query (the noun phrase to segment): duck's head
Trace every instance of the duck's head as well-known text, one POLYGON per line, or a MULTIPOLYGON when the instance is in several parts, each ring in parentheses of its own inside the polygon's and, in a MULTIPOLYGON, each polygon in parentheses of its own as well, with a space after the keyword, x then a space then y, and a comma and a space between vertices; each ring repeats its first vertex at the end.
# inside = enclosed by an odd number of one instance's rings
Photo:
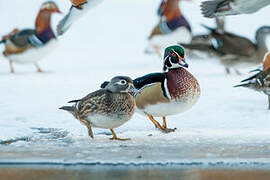
POLYGON ((106 89, 110 91, 111 92, 116 93, 131 92, 136 91, 136 90, 133 84, 133 80, 129 77, 125 76, 115 76, 117 77, 113 77, 109 83, 105 88, 106 89))
POLYGON ((173 45, 175 46, 170 46, 165 49, 164 58, 164 62, 163 71, 168 71, 169 69, 173 69, 177 68, 182 67, 188 68, 188 65, 185 60, 185 52, 183 47, 179 45, 173 45))
POLYGON ((49 13, 57 13, 62 14, 62 13, 59 9, 55 2, 51 1, 48 1, 44 3, 41 5, 40 11, 46 12, 49 13))

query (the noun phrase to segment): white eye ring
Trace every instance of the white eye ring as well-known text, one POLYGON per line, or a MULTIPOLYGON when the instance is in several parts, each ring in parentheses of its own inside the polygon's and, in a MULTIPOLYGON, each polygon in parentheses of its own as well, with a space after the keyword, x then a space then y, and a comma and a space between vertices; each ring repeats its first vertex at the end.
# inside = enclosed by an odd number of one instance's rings
POLYGON ((127 83, 127 81, 125 80, 120 80, 119 83, 121 85, 126 85, 127 83))

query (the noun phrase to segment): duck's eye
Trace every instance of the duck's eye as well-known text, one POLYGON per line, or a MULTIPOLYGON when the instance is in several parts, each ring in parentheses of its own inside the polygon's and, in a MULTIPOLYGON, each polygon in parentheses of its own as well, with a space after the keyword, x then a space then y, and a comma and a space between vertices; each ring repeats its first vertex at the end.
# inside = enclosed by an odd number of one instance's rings
POLYGON ((171 54, 173 55, 171 56, 176 57, 176 54, 174 53, 171 54))
POLYGON ((125 85, 127 82, 128 81, 122 80, 120 82, 121 85, 125 85))

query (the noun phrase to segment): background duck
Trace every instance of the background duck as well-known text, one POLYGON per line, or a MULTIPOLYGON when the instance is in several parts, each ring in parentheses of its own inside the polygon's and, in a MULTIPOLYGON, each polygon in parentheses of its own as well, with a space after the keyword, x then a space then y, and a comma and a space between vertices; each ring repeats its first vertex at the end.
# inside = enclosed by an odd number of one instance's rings
MULTIPOLYGON (((163 73, 153 73, 137 78, 133 80, 135 88, 140 92, 135 95, 136 104, 137 108, 137 112, 145 116, 146 115, 154 124, 158 128, 163 132, 167 133, 175 131, 176 128, 173 129, 167 128, 166 117, 170 115, 175 115, 186 111, 192 107, 198 100, 200 96, 200 87, 198 82, 194 76, 185 69, 189 67, 184 58, 185 54, 184 49, 180 46, 171 46, 166 48, 164 55, 163 73), (163 125, 161 126, 158 121, 155 120, 154 117, 162 117, 163 121, 163 125)), ((105 82, 101 86, 103 89, 109 82, 105 82)))
POLYGON ((240 82, 243 82, 243 84, 236 85, 235 87, 246 87, 252 89, 256 91, 265 93, 268 97, 268 108, 270 111, 270 55, 269 51, 265 56, 264 58, 263 69, 261 70, 254 70, 259 72, 252 76, 240 82))
POLYGON ((75 22, 81 17, 89 10, 97 5, 103 1, 104 0, 70 0, 72 4, 67 15, 61 20, 57 26, 57 33, 58 35, 62 35, 69 29, 72 24, 73 23, 75 22))
POLYGON ((85 125, 88 129, 88 133, 91 138, 93 138, 92 127, 102 128, 111 130, 113 137, 111 140, 129 140, 127 139, 121 139, 117 137, 113 129, 118 127, 130 120, 134 113, 136 107, 134 98, 128 93, 135 89, 131 78, 124 76, 119 76, 112 78, 108 85, 103 89, 101 89, 89 94, 83 98, 78 100, 71 101, 68 103, 77 103, 72 106, 64 106, 60 108, 69 112, 77 119, 85 125))
POLYGON ((154 48, 155 52, 160 56, 162 56, 161 53, 166 47, 172 44, 181 43, 179 42, 188 43, 192 40, 191 26, 182 13, 179 7, 179 4, 180 0, 162 0, 158 10, 159 22, 153 29, 148 39, 149 39, 149 46, 146 50, 146 52, 150 52, 149 48, 154 48))
POLYGON ((253 13, 266 6, 270 4, 270 0, 222 0, 212 0, 210 1, 206 1, 202 2, 201 6, 202 14, 206 17, 212 18, 216 16, 230 15, 245 14, 249 14, 253 13))
MULTIPOLYGON (((226 32, 222 33, 219 32, 215 29, 205 26, 205 27, 211 31, 210 36, 211 40, 211 44, 200 43, 196 44, 181 44, 186 48, 192 50, 199 50, 205 52, 210 53, 218 58, 222 64, 226 67, 226 73, 230 73, 229 68, 243 67, 244 64, 260 64, 265 54, 268 50, 266 43, 266 38, 270 33, 270 26, 263 26, 259 28, 256 32, 255 39, 256 39, 255 43, 244 37, 231 33, 226 32)), ((236 70, 237 73, 241 73, 239 72, 236 70)))
POLYGON ((46 54, 52 51, 56 44, 56 37, 51 27, 51 14, 56 13, 61 13, 56 4, 51 1, 43 3, 37 16, 35 25, 35 29, 26 29, 19 31, 17 28, 7 35, 3 37, 2 41, 0 43, 5 43, 5 49, 3 53, 5 57, 9 60, 11 72, 14 73, 13 62, 23 64, 32 63, 38 68, 38 72, 42 72, 41 68, 38 66, 37 62, 43 58, 46 54))

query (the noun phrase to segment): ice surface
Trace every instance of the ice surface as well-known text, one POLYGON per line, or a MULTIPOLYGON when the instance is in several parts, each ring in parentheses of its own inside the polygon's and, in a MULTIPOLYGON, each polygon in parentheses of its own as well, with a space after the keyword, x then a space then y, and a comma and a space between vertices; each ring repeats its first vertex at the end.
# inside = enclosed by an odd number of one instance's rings
MULTIPOLYGON (((82 97, 99 88, 100 83, 116 75, 127 75, 134 78, 148 73, 161 71, 162 60, 154 55, 150 56, 143 53, 144 49, 148 43, 146 38, 157 21, 156 12, 159 1, 155 0, 108 0, 91 11, 83 18, 72 26, 66 34, 59 38, 59 48, 43 59, 39 65, 47 72, 41 74, 35 73, 36 69, 31 65, 23 66, 15 65, 16 74, 10 74, 8 62, 0 55, 0 90, 1 94, 0 111, 0 143, 5 144, 0 146, 0 162, 82 162, 95 163, 99 162, 108 163, 163 163, 238 162, 255 162, 265 163, 269 162, 270 142, 270 112, 267 108, 267 96, 245 89, 231 87, 247 76, 247 72, 255 67, 240 69, 245 74, 241 76, 231 75, 225 75, 223 67, 219 65, 216 59, 187 59, 190 66, 189 70, 199 81, 202 91, 200 100, 190 111, 174 116, 168 117, 168 126, 178 128, 175 133, 163 134, 154 128, 153 124, 146 118, 137 114, 131 120, 121 127, 115 130, 119 137, 133 139, 128 142, 113 142, 108 139, 109 130, 94 129, 95 140, 88 138, 86 128, 76 120, 68 113, 58 110, 60 106, 65 105, 67 101, 82 97)), ((14 28, 33 27, 34 19, 40 4, 42 0, 30 1, 13 0, 4 2, 0 1, 0 34, 6 34, 14 28)), ((231 16, 227 18, 226 25, 228 30, 248 37, 254 40, 254 33, 259 26, 269 24, 270 12, 270 6, 252 15, 231 16)), ((200 13, 198 3, 182 2, 183 12, 192 25, 194 34, 206 32, 199 24, 215 25, 213 20, 204 18, 200 13)), ((67 12, 70 5, 68 1, 56 0, 61 10, 67 12)), ((58 14, 53 17, 54 27, 61 18, 58 14)))

